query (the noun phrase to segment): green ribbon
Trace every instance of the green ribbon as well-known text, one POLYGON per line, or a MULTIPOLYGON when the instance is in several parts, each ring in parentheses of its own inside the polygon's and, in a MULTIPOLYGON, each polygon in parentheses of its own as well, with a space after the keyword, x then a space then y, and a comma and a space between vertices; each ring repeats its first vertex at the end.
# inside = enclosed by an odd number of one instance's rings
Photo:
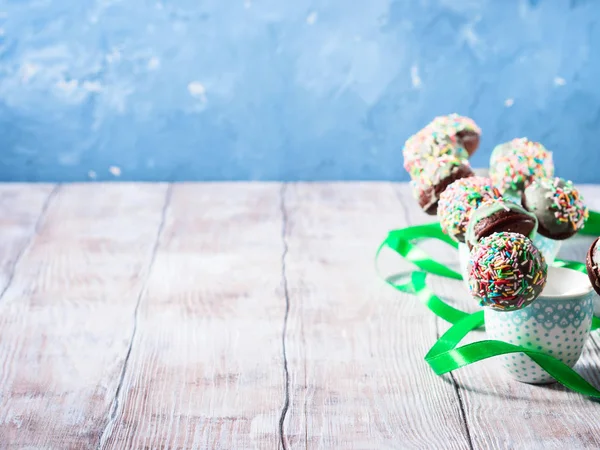
POLYGON ((434 260, 424 251, 410 241, 418 241, 426 239, 437 239, 455 248, 459 247, 457 243, 443 232, 438 222, 430 224, 420 225, 390 231, 387 237, 380 246, 375 257, 377 258, 383 247, 387 246, 396 252, 405 259, 418 267, 425 272, 441 276, 458 280, 464 279, 461 274, 434 260))
POLYGON ((588 220, 587 220, 583 229, 579 231, 579 234, 583 235, 600 236, 600 212, 590 211, 589 214, 588 220))
POLYGON ((423 304, 439 317, 448 322, 453 323, 457 323, 469 315, 469 314, 450 305, 435 295, 426 284, 426 279, 427 275, 425 272, 415 271, 408 274, 408 279, 400 283, 395 282, 393 278, 384 279, 385 282, 397 290, 403 292, 416 295, 420 302, 423 304))
POLYGON ((561 361, 549 355, 519 346, 496 340, 485 340, 457 347, 460 341, 471 331, 483 325, 484 321, 483 311, 479 311, 466 317, 451 327, 432 347, 425 357, 426 361, 438 376, 482 360, 496 356, 514 353, 524 353, 528 356, 560 383, 571 390, 593 398, 600 399, 600 392, 580 375, 561 361))
MULTIPOLYGON (((511 353, 525 353, 559 382, 574 391, 600 400, 600 392, 576 372, 556 358, 537 351, 495 340, 485 340, 458 347, 459 342, 470 332, 485 325, 483 311, 469 314, 450 305, 438 297, 426 286, 427 273, 458 280, 464 279, 461 274, 436 261, 416 245, 420 241, 426 239, 435 239, 457 248, 458 244, 442 232, 439 222, 391 231, 375 253, 376 264, 383 247, 389 247, 421 270, 406 274, 399 282, 397 277, 384 279, 389 285, 402 292, 413 294, 437 316, 454 325, 440 338, 424 358, 436 374, 440 375, 491 357, 511 353)), ((580 233, 587 235, 600 235, 600 213, 592 211, 585 227, 580 233)), ((585 263, 556 259, 554 265, 587 273, 585 263)), ((600 318, 593 316, 592 329, 600 328, 600 318)))

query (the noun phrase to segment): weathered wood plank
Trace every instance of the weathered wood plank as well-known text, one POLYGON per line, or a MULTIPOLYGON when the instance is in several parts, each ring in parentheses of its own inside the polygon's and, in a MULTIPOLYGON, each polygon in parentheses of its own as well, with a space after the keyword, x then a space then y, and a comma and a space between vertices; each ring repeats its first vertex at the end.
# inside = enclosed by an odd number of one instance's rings
POLYGON ((42 216, 56 186, 48 184, 39 184, 35 185, 25 184, 10 184, 2 183, 0 189, 0 296, 9 284, 19 260, 27 248, 35 231, 36 226, 42 216))
MULTIPOLYGON (((521 448, 525 449, 568 448, 597 448, 600 444, 600 423, 589 418, 597 416, 598 405, 557 385, 547 386, 533 386, 516 382, 503 374, 499 361, 488 360, 461 369, 446 378, 451 382, 457 383, 466 415, 473 448, 521 448)), ((466 310, 474 311, 478 307, 470 298, 466 288, 462 282, 447 280, 432 279, 432 286, 436 292, 466 310)), ((600 387, 600 347, 591 340, 578 366, 589 380, 600 387)), ((582 260, 592 238, 578 237, 567 242, 560 253, 562 258, 582 260)), ((600 189, 585 186, 583 190, 591 207, 600 208, 600 189)), ((443 260, 457 260, 456 251, 440 246, 433 254, 443 260)), ((410 216, 421 222, 432 221, 420 215, 417 204, 412 202, 410 216)), ((478 332, 466 339, 464 343, 484 339, 486 334, 478 332)), ((440 328, 444 331, 448 328, 448 324, 440 320, 440 328)), ((400 190, 408 193, 408 186, 401 186, 400 190)))
MULTIPOLYGON (((8 443, 14 448, 75 449, 96 448, 112 403, 131 334, 132 317, 159 227, 166 189, 165 185, 88 185, 62 185, 49 206, 34 238, 23 256, 0 304, 0 446, 8 443)), ((16 205, 18 214, 26 216, 39 209, 41 201, 29 198, 30 207, 16 205)), ((5 219, 10 210, 2 213, 5 219)))
MULTIPOLYGON (((386 183, 334 183, 329 184, 297 184, 289 186, 286 197, 288 251, 285 265, 289 290, 290 308, 287 337, 287 356, 290 375, 290 407, 285 422, 286 442, 289 448, 358 448, 468 448, 468 441, 454 387, 432 373, 422 358, 436 338, 436 320, 413 296, 399 294, 376 279, 373 268, 374 251, 389 229, 407 225, 407 218, 392 186, 386 183)), ((394 269, 407 266, 395 263, 394 269)))
POLYGON ((175 184, 166 217, 166 222, 148 284, 137 315, 137 329, 114 420, 107 426, 101 448, 171 448, 274 449, 279 445, 278 424, 284 398, 284 374, 282 360, 282 331, 285 303, 282 287, 282 217, 280 205, 280 184, 175 184))

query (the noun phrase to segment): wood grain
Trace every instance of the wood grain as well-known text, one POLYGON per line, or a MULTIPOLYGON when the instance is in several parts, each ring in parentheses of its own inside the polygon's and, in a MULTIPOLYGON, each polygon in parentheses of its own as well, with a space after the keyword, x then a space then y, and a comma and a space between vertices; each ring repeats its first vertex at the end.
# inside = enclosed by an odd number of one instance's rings
MULTIPOLYGON (((0 303, 0 448, 9 443, 11 448, 77 449, 96 448, 118 385, 119 376, 129 341, 132 316, 159 226, 166 185, 62 185, 51 201, 38 227, 38 231, 29 244, 0 303)), ((28 186, 17 193, 22 199, 3 211, 3 217, 21 217, 29 230, 49 188, 28 186)))
POLYGON ((282 351, 282 331, 285 308, 285 301, 282 285, 282 217, 279 184, 220 184, 178 185, 174 187, 154 265, 137 316, 137 328, 114 419, 108 425, 100 447, 108 449, 143 448, 245 449, 253 448, 276 449, 279 443, 278 423, 284 400, 284 373, 282 351))
POLYGON ((289 185, 285 202, 288 221, 286 239, 289 250, 285 261, 291 306, 287 336, 287 353, 290 375, 290 410, 285 421, 286 443, 289 448, 373 449, 396 448, 467 448, 468 443, 455 388, 434 375, 423 360, 426 350, 436 339, 436 322, 434 317, 411 296, 401 294, 386 286, 373 275, 373 253, 389 229, 407 226, 403 207, 390 184, 331 183, 289 185))
POLYGON ((10 283, 19 261, 27 249, 35 232, 36 227, 40 221, 56 188, 56 185, 42 184, 36 185, 14 184, 0 184, 0 233, 1 237, 0 242, 0 297, 10 283))

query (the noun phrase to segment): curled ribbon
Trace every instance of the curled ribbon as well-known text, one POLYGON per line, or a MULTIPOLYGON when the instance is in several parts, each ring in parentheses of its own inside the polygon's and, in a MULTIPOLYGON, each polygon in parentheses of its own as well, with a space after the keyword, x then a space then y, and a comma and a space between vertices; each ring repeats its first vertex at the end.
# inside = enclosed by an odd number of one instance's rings
MULTIPOLYGON (((424 358, 436 374, 440 375, 488 358, 509 353, 525 353, 560 383, 574 391, 590 397, 600 399, 600 392, 576 372, 558 359, 544 353, 496 340, 485 340, 457 347, 461 340, 470 332, 485 325, 483 311, 470 314, 451 306, 433 293, 426 283, 427 273, 457 280, 464 279, 461 274, 436 261, 416 245, 418 241, 426 239, 435 239, 457 248, 457 243, 442 232, 439 222, 390 231, 378 249, 375 257, 376 263, 383 248, 388 247, 420 269, 411 273, 409 277, 400 282, 384 278, 385 282, 399 291, 416 295, 418 299, 436 315, 453 325, 434 345, 424 358)), ((591 210, 589 220, 580 234, 587 235, 600 235, 600 213, 591 210)), ((581 262, 562 260, 555 260, 554 265, 586 273, 586 266, 581 262)), ((593 317, 592 330, 600 328, 600 318, 593 317)))

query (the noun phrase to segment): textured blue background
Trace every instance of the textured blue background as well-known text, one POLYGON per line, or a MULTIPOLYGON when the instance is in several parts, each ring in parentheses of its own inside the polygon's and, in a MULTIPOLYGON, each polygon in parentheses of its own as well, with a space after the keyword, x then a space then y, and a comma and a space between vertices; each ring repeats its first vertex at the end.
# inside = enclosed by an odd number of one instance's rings
POLYGON ((401 143, 435 115, 454 112, 473 117, 484 130, 482 146, 473 165, 486 166, 492 146, 520 135, 539 140, 554 152, 559 174, 581 182, 600 182, 598 135, 600 128, 600 2, 577 0, 367 0, 293 0, 95 0, 0 0, 0 180, 247 180, 408 179, 401 166, 401 143))

